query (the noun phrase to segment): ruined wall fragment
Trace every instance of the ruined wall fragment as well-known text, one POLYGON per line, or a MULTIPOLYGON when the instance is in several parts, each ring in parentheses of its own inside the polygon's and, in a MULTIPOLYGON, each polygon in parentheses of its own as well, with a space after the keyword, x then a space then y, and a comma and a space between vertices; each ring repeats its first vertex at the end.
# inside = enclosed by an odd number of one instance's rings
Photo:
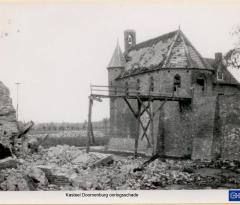
MULTIPOLYGON (((16 113, 14 108, 12 104, 12 101, 10 97, 9 90, 1 81, 0 83, 0 144, 2 147, 6 147, 11 149, 13 148, 11 143, 12 143, 14 135, 16 135, 18 132, 17 122, 16 117, 16 113)), ((4 158, 4 156, 1 156, 2 155, 5 153, 0 151, 0 158, 4 158)))

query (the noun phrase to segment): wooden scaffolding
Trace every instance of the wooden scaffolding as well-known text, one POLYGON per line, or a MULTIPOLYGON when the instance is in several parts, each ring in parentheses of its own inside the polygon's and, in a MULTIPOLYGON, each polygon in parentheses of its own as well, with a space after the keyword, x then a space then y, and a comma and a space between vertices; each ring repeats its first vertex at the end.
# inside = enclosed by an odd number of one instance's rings
POLYGON ((92 120, 92 112, 93 102, 96 101, 101 102, 105 98, 114 99, 119 98, 123 99, 137 121, 137 131, 135 136, 135 140, 134 155, 137 156, 139 137, 139 128, 141 127, 143 131, 141 138, 140 136, 141 141, 145 136, 149 146, 154 146, 154 143, 153 120, 156 114, 162 109, 164 104, 168 101, 187 101, 191 102, 191 96, 183 97, 174 95, 174 93, 168 93, 152 92, 150 88, 148 92, 140 92, 138 87, 136 86, 129 87, 113 86, 94 85, 90 85, 91 93, 89 97, 88 125, 87 132, 87 146, 86 151, 89 152, 90 146, 95 144, 95 140, 93 131, 92 120), (149 119, 146 125, 142 122, 141 117, 145 112, 148 114, 149 119), (155 111, 150 103, 154 101, 160 101, 161 103, 155 111), (135 99, 137 102, 137 109, 135 111, 129 100, 135 99), (150 131, 149 137, 147 132, 148 128, 150 131))

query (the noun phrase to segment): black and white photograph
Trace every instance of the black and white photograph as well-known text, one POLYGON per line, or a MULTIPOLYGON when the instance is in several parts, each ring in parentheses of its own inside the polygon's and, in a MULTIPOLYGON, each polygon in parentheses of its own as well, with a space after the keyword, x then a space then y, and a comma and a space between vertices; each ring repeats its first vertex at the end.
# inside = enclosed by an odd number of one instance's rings
POLYGON ((44 1, 0 2, 0 166, 0 192, 11 191, 81 191, 126 190, 218 190, 240 189, 240 1, 215 0, 209 1, 170 0, 136 1, 130 0, 104 1, 44 1))

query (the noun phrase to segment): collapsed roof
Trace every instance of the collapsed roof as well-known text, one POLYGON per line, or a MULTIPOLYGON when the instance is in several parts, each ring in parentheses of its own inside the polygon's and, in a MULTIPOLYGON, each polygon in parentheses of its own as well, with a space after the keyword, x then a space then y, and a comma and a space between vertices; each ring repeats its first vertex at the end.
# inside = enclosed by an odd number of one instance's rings
POLYGON ((116 67, 117 64, 125 67, 125 71, 120 74, 119 78, 123 78, 129 76, 151 71, 159 69, 170 68, 184 68, 201 69, 214 70, 212 66, 205 60, 186 37, 181 30, 177 30, 143 42, 139 43, 134 46, 132 46, 129 50, 125 52, 124 57, 122 54, 119 46, 116 47, 114 54, 110 62, 108 67, 116 67))

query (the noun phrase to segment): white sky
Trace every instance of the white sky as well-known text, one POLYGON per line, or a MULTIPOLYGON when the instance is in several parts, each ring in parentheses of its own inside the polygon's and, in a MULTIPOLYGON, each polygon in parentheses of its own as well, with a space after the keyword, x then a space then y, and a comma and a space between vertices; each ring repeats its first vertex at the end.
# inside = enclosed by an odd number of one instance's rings
MULTIPOLYGON (((87 119, 88 106, 89 84, 107 84, 107 72, 106 68, 116 44, 117 38, 123 50, 123 30, 128 29, 136 29, 137 43, 177 29, 180 24, 181 29, 193 44, 204 57, 213 57, 215 52, 225 52, 233 46, 233 40, 229 33, 235 25, 240 24, 240 3, 228 1, 215 1, 211 4, 204 1, 200 3, 190 3, 183 0, 181 4, 167 3, 160 1, 151 1, 151 3, 140 3, 125 1, 111 1, 99 3, 75 2, 68 3, 16 3, 9 4, 0 2, 0 79, 10 90, 14 105, 16 107, 16 87, 15 82, 21 82, 19 97, 20 119, 27 121, 46 122, 54 121, 61 122, 80 122, 87 119)), ((93 120, 98 120, 109 116, 108 100, 102 103, 95 103, 93 111, 93 120)), ((240 76, 239 70, 236 74, 240 76)))

